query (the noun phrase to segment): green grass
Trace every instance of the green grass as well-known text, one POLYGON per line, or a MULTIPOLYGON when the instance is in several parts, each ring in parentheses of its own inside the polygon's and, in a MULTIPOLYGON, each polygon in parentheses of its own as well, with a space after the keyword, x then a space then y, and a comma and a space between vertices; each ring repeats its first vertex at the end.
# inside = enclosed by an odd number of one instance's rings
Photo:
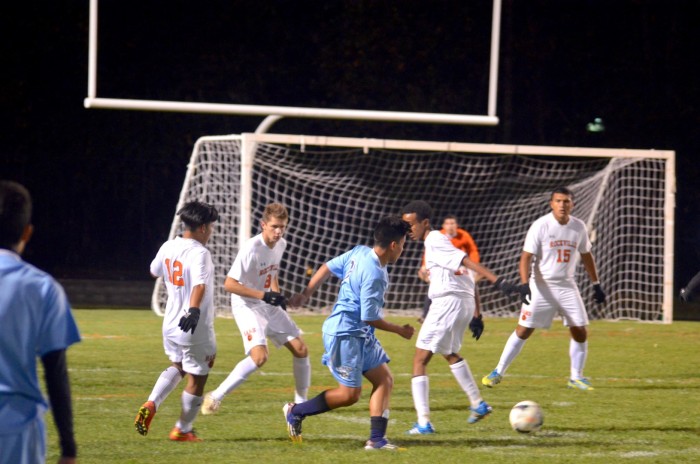
MULTIPOLYGON (((432 422, 439 433, 426 438, 403 435, 416 419, 410 392, 410 371, 414 344, 393 334, 379 333, 379 337, 390 356, 395 380, 388 437, 408 449, 398 453, 371 453, 361 448, 368 435, 368 387, 358 405, 308 418, 304 423, 304 443, 296 446, 288 440, 280 407, 292 398, 291 356, 286 349, 272 350, 268 364, 225 400, 219 415, 198 417, 195 426, 203 443, 171 443, 166 437, 179 415, 180 386, 162 405, 146 438, 136 434, 132 423, 138 407, 145 401, 158 375, 169 363, 162 350, 161 319, 149 311, 121 310, 76 310, 84 341, 68 350, 80 463, 263 463, 390 462, 425 463, 482 462, 489 463, 594 462, 700 462, 700 323, 688 322, 660 325, 631 322, 593 322, 590 328, 589 355, 586 371, 596 389, 588 393, 565 388, 569 370, 568 333, 557 320, 550 331, 537 330, 500 385, 493 389, 482 388, 483 397, 495 408, 493 414, 475 426, 466 424, 468 403, 442 358, 434 358, 430 366, 432 422), (521 435, 509 429, 508 412, 516 402, 527 399, 539 402, 545 411, 545 427, 536 435, 521 435)), ((486 330, 479 343, 467 336, 462 351, 478 381, 496 365, 504 344, 516 323, 511 319, 486 320, 486 330)), ((242 357, 242 344, 234 320, 220 319, 216 323, 219 350, 207 391, 218 385, 242 357)), ((312 396, 336 384, 320 361, 322 316, 295 316, 304 333, 312 356, 312 396)), ((57 458, 57 440, 53 425, 49 419, 49 462, 57 458)), ((389 316, 393 322, 416 324, 414 318, 389 316)))

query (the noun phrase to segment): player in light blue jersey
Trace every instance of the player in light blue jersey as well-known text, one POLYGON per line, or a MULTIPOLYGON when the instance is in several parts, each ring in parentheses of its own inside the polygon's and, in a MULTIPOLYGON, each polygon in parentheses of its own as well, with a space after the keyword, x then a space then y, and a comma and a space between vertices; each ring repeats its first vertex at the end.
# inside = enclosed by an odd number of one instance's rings
POLYGON ((65 353, 67 348, 81 339, 64 290, 50 275, 23 261, 20 256, 32 234, 31 215, 31 198, 27 190, 16 182, 0 181, 0 464, 27 464, 44 463, 46 458, 46 445, 44 417, 48 405, 41 391, 37 373, 36 357, 40 356, 44 369, 46 386, 61 446, 60 464, 76 463, 76 444, 74 438, 70 388, 65 353))
POLYGON ((397 450, 397 446, 389 443, 385 437, 388 423, 390 394, 393 386, 393 378, 388 366, 389 358, 375 335, 375 328, 395 333, 406 339, 411 339, 415 329, 410 325, 399 326, 383 319, 384 296, 389 284, 386 266, 395 263, 401 255, 410 226, 397 216, 384 217, 374 229, 374 244, 372 248, 361 245, 327 262, 316 272, 303 292, 292 297, 289 306, 302 306, 307 303, 316 289, 332 275, 342 279, 337 300, 330 315, 323 324, 324 354, 321 362, 328 366, 339 386, 325 391, 307 402, 286 404, 283 409, 290 439, 295 442, 301 442, 302 422, 306 417, 353 405, 361 398, 363 376, 372 383, 372 392, 369 403, 371 428, 369 440, 365 443, 365 449, 397 450))

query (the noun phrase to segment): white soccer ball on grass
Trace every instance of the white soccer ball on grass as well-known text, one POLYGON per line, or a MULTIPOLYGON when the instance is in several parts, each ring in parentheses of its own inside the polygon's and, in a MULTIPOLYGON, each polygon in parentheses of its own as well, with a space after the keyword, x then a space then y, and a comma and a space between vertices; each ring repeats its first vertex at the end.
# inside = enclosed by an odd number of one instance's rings
POLYGON ((543 424, 544 417, 542 409, 538 403, 529 400, 519 402, 512 408, 509 416, 509 420, 513 430, 522 433, 526 433, 535 432, 539 430, 543 424))

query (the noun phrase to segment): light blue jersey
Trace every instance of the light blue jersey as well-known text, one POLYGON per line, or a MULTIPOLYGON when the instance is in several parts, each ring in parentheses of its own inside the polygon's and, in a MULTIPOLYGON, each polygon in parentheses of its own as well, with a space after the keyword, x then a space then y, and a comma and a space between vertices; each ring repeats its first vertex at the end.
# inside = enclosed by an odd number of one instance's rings
POLYGON ((0 249, 0 443, 4 436, 20 433, 25 427, 36 426, 35 421, 43 419, 43 413, 48 406, 40 388, 37 372, 37 359, 53 351, 65 349, 80 340, 79 332, 63 289, 50 275, 23 261, 18 254, 6 249, 0 249))
POLYGON ((360 245, 347 252, 325 263, 332 273, 342 280, 337 300, 330 315, 323 324, 323 334, 339 336, 345 335, 356 336, 365 336, 374 332, 374 328, 368 325, 365 321, 380 320, 383 315, 384 296, 388 286, 388 274, 386 268, 381 266, 379 258, 371 247, 360 245))

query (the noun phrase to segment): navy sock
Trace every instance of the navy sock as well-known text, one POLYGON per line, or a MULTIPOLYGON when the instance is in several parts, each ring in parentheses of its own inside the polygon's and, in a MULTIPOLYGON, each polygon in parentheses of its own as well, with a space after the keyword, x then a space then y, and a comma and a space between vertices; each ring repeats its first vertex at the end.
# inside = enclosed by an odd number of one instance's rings
POLYGON ((305 402, 301 403, 295 405, 292 410, 293 414, 300 416, 302 418, 323 413, 329 411, 330 409, 326 401, 325 396, 326 392, 325 391, 317 396, 305 402))
POLYGON ((371 422, 370 441, 376 442, 382 439, 386 434, 388 423, 388 419, 384 417, 380 416, 371 416, 371 422))

